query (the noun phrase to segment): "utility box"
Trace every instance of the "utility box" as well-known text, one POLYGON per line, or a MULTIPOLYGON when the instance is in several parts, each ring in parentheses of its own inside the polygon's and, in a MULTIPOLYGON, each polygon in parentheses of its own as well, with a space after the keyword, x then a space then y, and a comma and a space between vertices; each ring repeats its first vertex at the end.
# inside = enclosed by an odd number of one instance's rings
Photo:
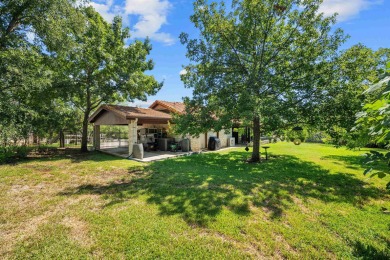
POLYGON ((227 142, 228 140, 228 142, 227 146, 232 147, 234 147, 236 143, 235 140, 235 138, 233 137, 229 138, 228 138, 227 142))
POLYGON ((183 139, 181 142, 181 146, 182 152, 188 152, 190 149, 190 140, 188 139, 183 139))
POLYGON ((160 151, 167 151, 169 147, 168 145, 171 140, 172 142, 172 138, 158 138, 158 146, 160 151))

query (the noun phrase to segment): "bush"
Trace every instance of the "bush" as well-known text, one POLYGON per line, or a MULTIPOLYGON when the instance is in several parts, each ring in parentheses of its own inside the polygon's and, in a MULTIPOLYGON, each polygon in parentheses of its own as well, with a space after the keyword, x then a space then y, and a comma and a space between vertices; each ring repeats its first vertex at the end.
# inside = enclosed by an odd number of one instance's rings
POLYGON ((329 135, 324 132, 318 131, 316 132, 311 132, 309 133, 307 138, 306 138, 305 142, 316 143, 324 143, 328 142, 331 138, 329 135))
POLYGON ((36 148, 35 148, 34 152, 37 154, 42 155, 49 155, 56 154, 58 150, 57 149, 56 147, 44 146, 40 146, 36 148))
POLYGON ((9 163, 15 162, 17 160, 26 158, 31 150, 28 147, 24 146, 8 146, 4 147, 0 147, 0 164, 9 163))

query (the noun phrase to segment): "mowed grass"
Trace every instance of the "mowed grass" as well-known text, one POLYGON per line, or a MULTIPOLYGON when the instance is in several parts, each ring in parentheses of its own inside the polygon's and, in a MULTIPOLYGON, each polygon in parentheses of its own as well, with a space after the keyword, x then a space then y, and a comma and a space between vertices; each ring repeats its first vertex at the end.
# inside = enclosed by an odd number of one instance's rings
POLYGON ((361 161, 364 150, 353 151, 326 145, 279 143, 270 145, 271 159, 260 164, 250 164, 243 162, 250 154, 242 148, 215 153, 209 153, 156 162, 148 165, 96 153, 85 155, 60 156, 47 159, 29 160, 12 165, 0 165, 0 258, 19 259, 33 258, 46 259, 124 258, 223 259, 264 258, 313 259, 355 258, 368 259, 390 259, 390 215, 386 213, 390 208, 389 194, 385 189, 386 180, 368 179, 362 174, 361 161))

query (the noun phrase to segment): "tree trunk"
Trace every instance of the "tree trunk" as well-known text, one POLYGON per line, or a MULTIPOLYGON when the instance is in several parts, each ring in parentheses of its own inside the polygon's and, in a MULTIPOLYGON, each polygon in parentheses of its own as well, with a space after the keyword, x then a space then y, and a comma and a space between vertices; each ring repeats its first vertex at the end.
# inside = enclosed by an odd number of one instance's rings
POLYGON ((60 144, 60 148, 64 148, 65 146, 65 141, 64 134, 62 130, 60 130, 59 137, 60 144))
POLYGON ((90 111, 87 109, 84 113, 83 123, 82 130, 81 150, 81 152, 88 152, 88 146, 87 148, 88 142, 88 120, 90 111))
POLYGON ((260 160, 260 119, 257 115, 253 120, 253 150, 251 160, 251 162, 259 162, 260 160))

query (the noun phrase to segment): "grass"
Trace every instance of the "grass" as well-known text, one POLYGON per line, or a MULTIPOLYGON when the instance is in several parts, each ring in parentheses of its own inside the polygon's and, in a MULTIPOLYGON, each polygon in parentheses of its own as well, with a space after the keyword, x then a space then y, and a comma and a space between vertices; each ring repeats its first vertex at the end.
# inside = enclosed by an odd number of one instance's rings
POLYGON ((156 162, 148 165, 96 153, 85 155, 61 156, 24 161, 17 164, 0 166, 0 258, 18 259, 31 258, 45 259, 114 258, 195 258, 231 259, 254 258, 306 258, 330 259, 339 258, 388 259, 390 255, 390 215, 384 213, 384 209, 390 209, 389 193, 384 189, 386 181, 377 178, 369 179, 362 174, 361 161, 363 151, 352 151, 341 148, 337 149, 327 145, 279 143, 273 144, 269 150, 271 159, 261 164, 248 164, 243 161, 249 154, 242 148, 216 153, 210 153, 156 162))

